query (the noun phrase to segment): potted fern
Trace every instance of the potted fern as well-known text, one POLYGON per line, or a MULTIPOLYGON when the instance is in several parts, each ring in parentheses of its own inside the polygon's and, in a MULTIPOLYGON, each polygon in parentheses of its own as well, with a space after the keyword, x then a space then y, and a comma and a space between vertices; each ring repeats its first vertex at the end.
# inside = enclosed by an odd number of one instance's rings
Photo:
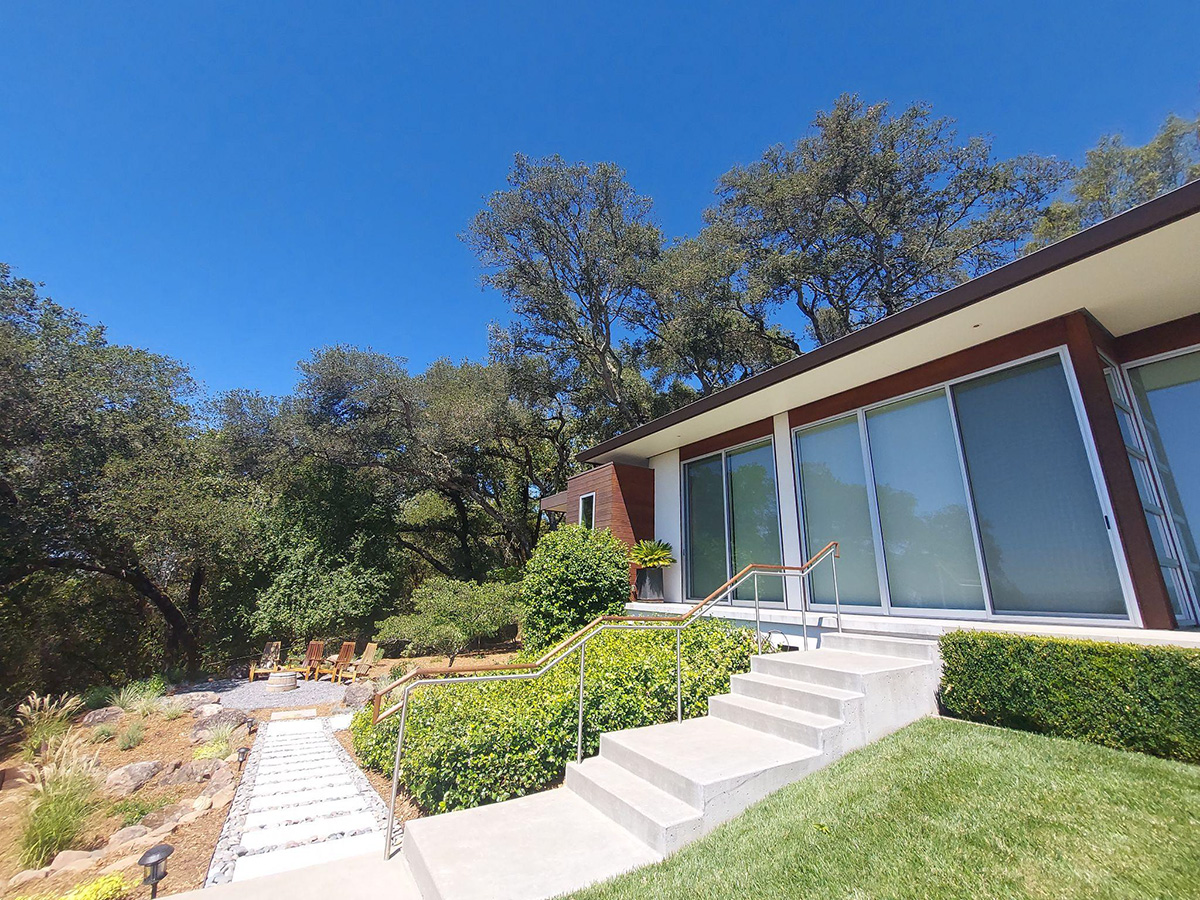
POLYGON ((670 544, 657 540, 643 540, 636 543, 630 553, 631 562, 637 567, 636 580, 637 598, 641 600, 660 601, 665 600, 663 573, 663 568, 676 563, 670 544))

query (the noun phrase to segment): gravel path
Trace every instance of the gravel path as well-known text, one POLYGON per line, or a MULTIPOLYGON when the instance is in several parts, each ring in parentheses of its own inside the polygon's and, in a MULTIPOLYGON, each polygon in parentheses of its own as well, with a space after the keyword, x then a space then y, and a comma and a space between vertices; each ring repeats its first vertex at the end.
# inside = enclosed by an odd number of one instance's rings
POLYGON ((229 708, 249 710, 268 708, 282 708, 312 706, 341 703, 347 686, 326 681, 309 681, 297 680, 297 688, 291 691, 279 692, 267 692, 265 679, 248 682, 244 679, 234 679, 193 686, 199 690, 210 690, 219 694, 222 705, 229 708))

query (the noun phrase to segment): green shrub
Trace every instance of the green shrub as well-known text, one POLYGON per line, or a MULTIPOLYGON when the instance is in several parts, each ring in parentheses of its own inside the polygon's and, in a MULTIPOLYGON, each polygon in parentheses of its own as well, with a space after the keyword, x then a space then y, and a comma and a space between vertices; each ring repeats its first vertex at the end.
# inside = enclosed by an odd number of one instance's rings
MULTIPOLYGON (((575 759, 577 734, 578 657, 574 655, 536 680, 419 689, 410 695, 402 771, 403 784, 417 802, 432 813, 470 807, 536 792, 562 779, 567 761, 575 759)), ((676 710, 675 631, 606 632, 588 643, 585 676, 585 754, 597 752, 600 733, 673 720, 676 710)), ((685 717, 704 715, 709 697, 728 691, 730 674, 747 670, 755 644, 752 631, 732 628, 722 621, 705 619, 682 631, 682 676, 685 717)), ((362 764, 390 776, 395 752, 398 715, 372 727, 369 706, 357 713, 351 726, 355 750, 362 764)))
POLYGON ((129 682, 112 696, 111 703, 127 712, 138 712, 143 715, 147 715, 153 711, 156 700, 164 695, 170 686, 163 675, 155 675, 148 678, 129 682))
POLYGON ((79 712, 83 704, 79 697, 64 693, 60 696, 39 695, 34 691, 18 708, 17 717, 22 729, 22 755, 27 762, 44 753, 55 740, 65 735, 70 728, 73 717, 79 712))
POLYGON ((106 707, 111 704, 114 693, 112 687, 105 685, 93 685, 85 690, 82 695, 82 700, 85 707, 90 710, 94 710, 106 707))
POLYGON ((1180 648, 962 631, 942 636, 940 643, 944 663, 941 690, 942 707, 953 716, 990 724, 1063 737, 1200 764, 1200 651, 1180 648))
POLYGON ((132 749, 138 746, 143 740, 145 736, 145 727, 142 721, 138 720, 132 720, 124 730, 120 732, 117 738, 117 745, 120 750, 124 751, 132 749))
POLYGON ((174 802, 170 795, 161 795, 152 799, 137 796, 131 797, 112 803, 108 810, 108 815, 118 817, 121 822, 121 827, 137 824, 143 817, 174 802))
POLYGON ((114 724, 105 722, 98 725, 93 728, 91 733, 90 740, 92 744, 104 743, 113 739, 117 735, 117 730, 114 724))
POLYGON ((198 760, 205 759, 223 759, 232 753, 232 736, 235 730, 234 726, 230 724, 222 724, 214 727, 211 731, 209 740, 194 751, 194 759, 198 760))
POLYGON ((34 770, 34 795, 27 810, 20 837, 19 863, 25 868, 40 868, 59 852, 73 847, 83 834, 87 818, 95 807, 95 794, 98 776, 95 756, 87 757, 79 737, 67 737, 57 742, 50 756, 44 756, 34 770))
MULTIPOLYGON (((41 895, 37 900, 124 900, 132 895, 138 883, 120 874, 111 874, 98 877, 74 888, 57 897, 41 895)), ((14 900, 32 900, 32 898, 14 898, 14 900)))
POLYGON ((545 647, 580 628, 599 615, 622 613, 630 595, 628 548, 607 529, 601 531, 567 524, 543 536, 533 551, 522 581, 521 595, 525 610, 522 635, 526 646, 535 649, 545 647))
POLYGON ((494 637, 504 628, 515 624, 518 619, 517 587, 511 584, 463 582, 438 576, 428 579, 413 593, 412 600, 415 610, 414 614, 393 616, 377 624, 375 640, 381 643, 407 642, 410 650, 418 654, 433 653, 447 655, 452 666, 456 656, 477 640, 494 637))
POLYGON ((636 543, 630 552, 630 560, 640 568, 661 568, 669 566, 676 562, 671 545, 666 542, 658 540, 641 540, 636 543))

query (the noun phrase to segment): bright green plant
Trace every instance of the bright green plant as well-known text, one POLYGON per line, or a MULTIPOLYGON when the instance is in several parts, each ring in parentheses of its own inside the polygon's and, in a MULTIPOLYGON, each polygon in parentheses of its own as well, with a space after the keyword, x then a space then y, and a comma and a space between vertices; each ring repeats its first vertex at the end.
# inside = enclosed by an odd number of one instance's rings
POLYGON ((114 694, 111 701, 113 705, 117 706, 127 712, 138 712, 143 715, 147 715, 154 710, 156 700, 164 695, 169 686, 163 676, 155 675, 146 679, 131 681, 114 694))
MULTIPOLYGON (((132 895, 138 883, 120 874, 112 874, 99 877, 76 887, 57 897, 42 895, 36 900, 125 900, 132 895)), ((34 898, 14 898, 14 900, 34 900, 34 898)))
POLYGON ((233 725, 227 723, 215 726, 211 731, 209 740, 193 752, 194 759, 223 759, 231 754, 232 748, 232 736, 235 730, 233 725))
POLYGON ((574 525, 566 525, 544 535, 533 551, 522 581, 521 595, 524 606, 523 637, 525 645, 533 649, 540 649, 571 633, 600 615, 621 613, 630 595, 628 550, 625 545, 608 530, 596 530, 574 525))
MULTIPOLYGON (((577 656, 535 680, 445 687, 416 692, 410 696, 401 780, 414 799, 430 812, 466 808, 528 794, 551 785, 563 777, 566 762, 576 757, 578 666, 577 656)), ((585 754, 597 752, 600 732, 671 721, 676 713, 675 631, 608 632, 589 642, 585 670, 585 754)), ((730 675, 747 669, 756 645, 751 632, 705 618, 682 631, 682 687, 685 718, 705 715, 708 697, 728 691, 730 675)), ((351 728, 356 753, 362 765, 390 775, 395 752, 398 716, 372 727, 369 706, 355 715, 351 728)))
POLYGON ((145 816, 174 802, 173 797, 169 795, 161 795, 153 798, 137 796, 126 798, 111 804, 108 810, 108 815, 118 817, 123 828, 137 823, 145 816))
POLYGON ((93 685, 85 690, 82 695, 83 704, 90 710, 94 710, 106 707, 110 705, 113 697, 113 690, 110 686, 104 685, 93 685))
POLYGON ((393 616, 378 623, 375 640, 384 643, 407 641, 409 652, 445 654, 452 666, 457 655, 478 640, 494 637, 504 627, 514 625, 518 619, 517 586, 511 584, 466 582, 440 577, 433 577, 425 581, 414 593, 412 599, 415 610, 414 614, 393 616))
POLYGON ((943 662, 941 701, 944 710, 952 716, 1001 726, 1070 738, 1200 764, 1200 650, 1055 638, 961 631, 942 636, 940 643, 943 662))
POLYGON ((130 750, 141 744, 145 736, 145 724, 140 720, 133 720, 128 724, 124 730, 120 732, 117 738, 117 745, 120 750, 125 751, 130 750))
POLYGON ((666 542, 658 540, 643 540, 637 542, 630 552, 630 559, 632 563, 640 568, 661 568, 669 566, 676 562, 671 545, 666 542))
POLYGON ((34 794, 26 813, 19 840, 20 864, 26 868, 40 868, 62 850, 71 849, 81 838, 88 817, 94 808, 98 774, 95 754, 88 756, 83 747, 83 742, 78 736, 68 736, 57 741, 51 752, 43 756, 34 768, 34 794))
POLYGON ((104 743, 113 739, 117 735, 117 730, 114 724, 105 722, 98 725, 93 728, 91 732, 90 740, 93 744, 104 743))
POLYGON ((22 755, 27 762, 40 754, 44 755, 52 742, 66 734, 70 728, 73 717, 82 709, 83 704, 79 697, 65 693, 58 697, 39 695, 34 691, 18 708, 17 717, 22 729, 22 755))

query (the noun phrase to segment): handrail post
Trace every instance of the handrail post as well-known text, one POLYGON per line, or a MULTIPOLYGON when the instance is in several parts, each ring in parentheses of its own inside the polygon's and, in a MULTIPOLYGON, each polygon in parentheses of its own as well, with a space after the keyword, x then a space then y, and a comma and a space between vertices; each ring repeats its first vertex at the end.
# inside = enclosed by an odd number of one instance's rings
POLYGON ((809 599, 812 590, 811 579, 812 569, 808 568, 800 575, 801 587, 801 612, 803 643, 804 652, 808 651, 809 647, 807 625, 807 615, 809 603, 809 599))
POLYGON ((409 692, 409 686, 406 686, 403 693, 400 720, 398 728, 396 749, 391 790, 391 797, 388 811, 387 828, 385 844, 385 860, 390 860, 392 853, 395 812, 395 808, 398 791, 398 783, 400 774, 401 752, 405 730, 409 692))
POLYGON ((580 659, 578 713, 577 754, 577 762, 581 763, 583 756, 584 707, 584 684, 586 640, 580 645, 580 659))
POLYGON ((836 560, 838 556, 838 548, 835 548, 831 558, 833 586, 835 597, 835 613, 838 633, 842 633, 842 620, 840 606, 840 597, 838 587, 836 567, 836 560))
POLYGON ((675 626, 675 641, 677 672, 677 722, 682 722, 682 690, 681 667, 681 640, 682 626, 675 626))
POLYGON ((754 594, 756 627, 757 652, 761 655, 762 651, 762 640, 761 619, 759 589, 759 574, 757 569, 754 574, 754 594))

